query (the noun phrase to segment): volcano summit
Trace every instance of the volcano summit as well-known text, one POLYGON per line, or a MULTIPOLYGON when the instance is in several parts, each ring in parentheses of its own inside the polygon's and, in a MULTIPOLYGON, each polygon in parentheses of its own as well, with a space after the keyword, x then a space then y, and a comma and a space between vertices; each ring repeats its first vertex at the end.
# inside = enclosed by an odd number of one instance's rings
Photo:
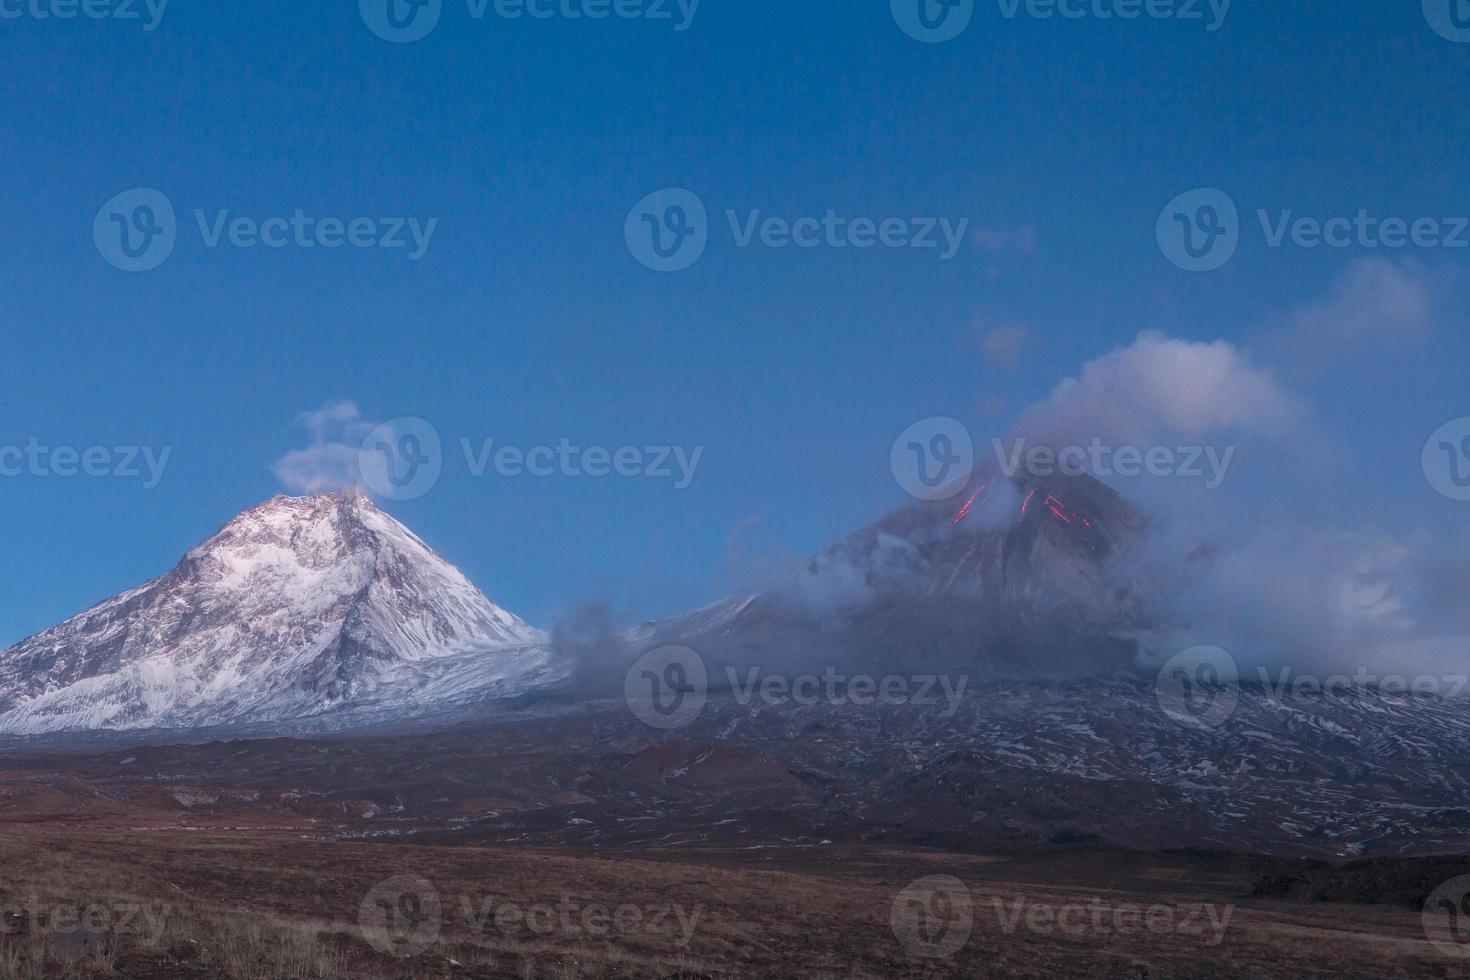
POLYGON ((292 720, 366 706, 401 712, 515 684, 535 683, 548 657, 542 633, 492 602, 425 543, 358 493, 298 498, 279 496, 241 513, 164 575, 102 603, 0 654, 0 730, 18 735, 82 729, 192 728, 292 720))

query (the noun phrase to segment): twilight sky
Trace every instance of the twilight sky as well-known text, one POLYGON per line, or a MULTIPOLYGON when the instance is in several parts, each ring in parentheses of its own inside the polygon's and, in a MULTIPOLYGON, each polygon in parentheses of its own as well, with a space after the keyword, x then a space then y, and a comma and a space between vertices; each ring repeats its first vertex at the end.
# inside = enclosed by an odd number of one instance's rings
POLYGON ((1128 0, 1064 3, 1081 17, 1038 17, 1006 0, 980 0, 957 38, 925 44, 904 0, 713 0, 619 5, 657 16, 586 18, 599 0, 536 1, 543 18, 445 0, 427 36, 400 44, 378 3, 186 4, 134 5, 142 20, 49 17, 51 0, 0 0, 0 549, 0 646, 161 572, 237 511, 275 493, 331 485, 378 423, 418 417, 442 440, 441 475, 423 496, 383 503, 499 602, 543 627, 576 602, 600 598, 635 620, 711 599, 827 542, 906 499, 888 468, 894 438, 926 416, 952 416, 968 425, 983 455, 992 435, 1238 448, 1228 482, 1204 493, 1182 481, 1115 483, 1130 495, 1232 528, 1251 522, 1444 538, 1459 534, 1470 506, 1434 491, 1420 461, 1431 432, 1470 413, 1463 268, 1467 258, 1470 45, 1414 2, 1233 3, 1217 31, 1205 20, 1102 17, 1128 0), (528 454, 537 447, 628 448, 669 447, 670 477, 473 472, 488 439, 528 454), (168 455, 159 480, 127 475, 128 446, 168 455), (682 487, 675 448, 697 464, 682 487))

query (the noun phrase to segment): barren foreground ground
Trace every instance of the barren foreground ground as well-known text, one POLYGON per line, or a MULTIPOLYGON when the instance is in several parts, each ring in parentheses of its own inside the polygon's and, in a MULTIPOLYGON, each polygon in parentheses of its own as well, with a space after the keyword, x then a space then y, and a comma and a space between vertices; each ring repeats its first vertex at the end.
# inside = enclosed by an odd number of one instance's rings
POLYGON ((0 976, 308 978, 567 977, 953 977, 1460 976, 1465 964, 1427 941, 1418 911, 1408 907, 1260 897, 1262 876, 1246 859, 1055 849, 1016 855, 964 855, 873 846, 715 849, 661 853, 655 861, 622 853, 580 854, 489 846, 325 841, 278 832, 10 824, 0 827, 0 888, 6 935, 0 939, 0 976), (967 937, 952 884, 946 900, 913 885, 934 875, 958 878, 972 908, 967 937))

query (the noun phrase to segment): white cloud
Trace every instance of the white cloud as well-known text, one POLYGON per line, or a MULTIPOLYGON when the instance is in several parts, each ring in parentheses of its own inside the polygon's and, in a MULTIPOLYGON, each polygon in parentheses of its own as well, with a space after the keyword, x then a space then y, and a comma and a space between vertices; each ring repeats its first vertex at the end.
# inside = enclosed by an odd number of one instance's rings
POLYGON ((1199 438, 1222 431, 1274 436, 1295 428, 1303 410, 1264 369, 1254 366, 1240 350, 1228 342, 1198 343, 1168 338, 1161 333, 1145 332, 1131 345, 1114 351, 1084 365, 1078 377, 1063 381, 1046 400, 1024 411, 1017 425, 1018 434, 1043 442, 1084 444, 1095 438, 1117 445, 1147 445, 1163 438, 1199 438))
POLYGON ((1155 554, 1162 557, 1159 580, 1168 581, 1169 621, 1177 625, 1160 632, 1156 654, 1160 659, 1199 643, 1224 646, 1244 667, 1289 666, 1300 672, 1404 671, 1427 674, 1470 671, 1470 621, 1459 598, 1443 586, 1470 576, 1470 562, 1452 544, 1422 534, 1394 537, 1380 532, 1278 527, 1237 534, 1226 550, 1211 550, 1203 561, 1188 537, 1155 543, 1155 554))
POLYGON ((1421 265, 1408 261, 1396 263, 1380 257, 1357 258, 1333 285, 1327 296, 1296 311, 1289 319, 1284 338, 1296 350, 1315 359, 1338 357, 1367 349, 1417 343, 1432 334, 1436 306, 1432 281, 1421 265))
POLYGON ((374 423, 364 420, 356 403, 349 400, 329 401, 318 409, 300 413, 294 422, 311 436, 311 445, 302 449, 291 450, 272 464, 272 471, 286 489, 295 493, 311 494, 348 489, 359 485, 361 481, 358 459, 360 443, 374 427, 374 423))
POLYGON ((358 405, 352 400, 334 400, 326 403, 319 409, 299 413, 295 423, 310 432, 317 442, 330 438, 336 431, 360 427, 364 433, 371 429, 371 425, 363 423, 358 405))
POLYGON ((984 324, 977 324, 976 328, 979 335, 976 341, 976 346, 989 366, 1010 369, 1016 368, 1024 355, 1037 339, 1034 332, 1022 323, 1007 323, 987 329, 984 324))

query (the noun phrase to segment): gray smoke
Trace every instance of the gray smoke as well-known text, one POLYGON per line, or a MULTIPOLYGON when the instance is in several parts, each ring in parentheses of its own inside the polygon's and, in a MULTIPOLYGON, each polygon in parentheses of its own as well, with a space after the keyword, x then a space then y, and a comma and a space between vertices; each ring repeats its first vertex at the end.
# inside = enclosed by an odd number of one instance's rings
POLYGON ((568 690, 579 699, 592 700, 622 696, 624 673, 631 658, 625 647, 615 614, 608 602, 592 601, 581 604, 562 616, 554 623, 551 633, 551 643, 556 664, 566 673, 568 690))

